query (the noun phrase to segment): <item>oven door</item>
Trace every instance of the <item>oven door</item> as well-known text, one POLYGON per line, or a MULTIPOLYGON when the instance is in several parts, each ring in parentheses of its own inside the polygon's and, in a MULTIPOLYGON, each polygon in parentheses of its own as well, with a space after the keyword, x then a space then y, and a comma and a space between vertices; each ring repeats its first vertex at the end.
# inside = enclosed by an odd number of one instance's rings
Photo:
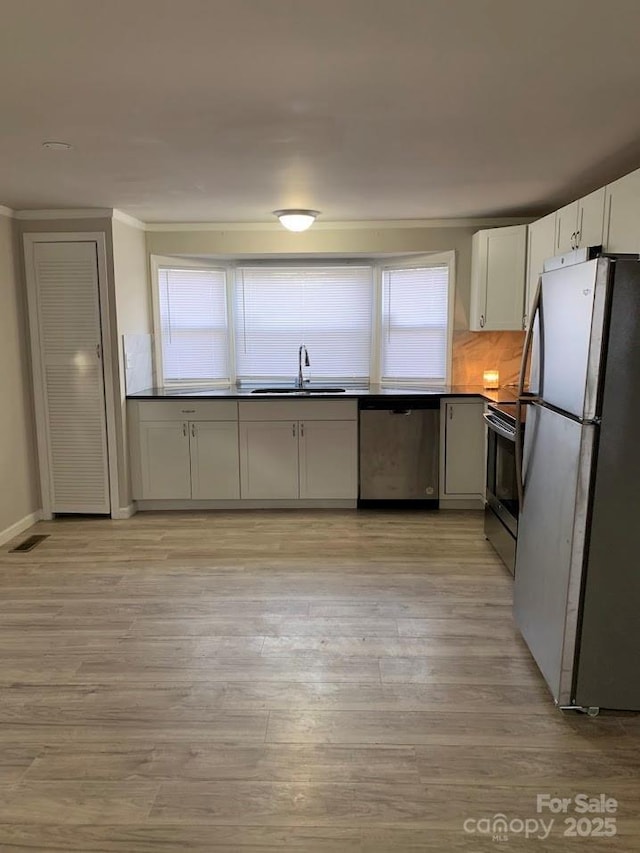
POLYGON ((515 430, 499 417, 490 413, 483 415, 488 426, 487 459, 487 503, 509 531, 513 537, 517 536, 519 508, 516 472, 515 445, 515 430))

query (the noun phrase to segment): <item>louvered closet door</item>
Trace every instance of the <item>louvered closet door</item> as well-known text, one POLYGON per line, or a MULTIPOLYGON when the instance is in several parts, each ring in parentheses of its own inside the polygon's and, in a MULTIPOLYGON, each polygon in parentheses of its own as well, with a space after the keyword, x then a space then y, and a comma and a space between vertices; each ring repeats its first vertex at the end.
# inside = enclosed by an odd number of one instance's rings
POLYGON ((52 512, 109 514, 110 510, 106 422, 96 242, 34 243, 34 257, 44 401, 46 413, 52 512))

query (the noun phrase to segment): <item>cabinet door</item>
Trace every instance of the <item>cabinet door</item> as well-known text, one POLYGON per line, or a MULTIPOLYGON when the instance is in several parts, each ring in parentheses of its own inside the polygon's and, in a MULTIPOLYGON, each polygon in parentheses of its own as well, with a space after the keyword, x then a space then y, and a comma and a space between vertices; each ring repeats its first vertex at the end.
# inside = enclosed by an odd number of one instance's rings
POLYGON ((603 245, 603 233, 605 198, 605 186, 579 200, 578 207, 577 244, 580 247, 603 245))
POLYGON ((524 326, 527 327, 533 301, 538 283, 539 277, 543 270, 543 264, 546 259, 554 256, 555 252, 556 226, 556 213, 554 212, 529 225, 528 230, 527 288, 526 292, 524 326))
POLYGON ((571 251, 575 246, 576 233, 578 229, 578 201, 575 201, 556 211, 556 242, 554 254, 560 254, 571 251))
POLYGON ((193 499, 238 499, 240 495, 240 483, 238 437, 238 422, 190 422, 190 447, 192 494, 193 499))
POLYGON ((605 219, 605 234, 604 247, 607 252, 636 253, 640 251, 640 169, 605 187, 606 200, 605 219))
POLYGON ((299 495, 298 480, 298 422, 260 421, 240 423, 240 445, 241 497, 247 499, 297 499, 299 495))
POLYGON ((472 245, 472 295, 470 329, 475 330, 522 330, 525 278, 526 226, 514 226, 505 228, 487 229, 474 234, 472 245))
POLYGON ((357 499, 357 421, 305 421, 300 423, 299 459, 300 463, 300 497, 322 499, 357 499))
POLYGON ((455 495, 471 497, 484 495, 485 471, 485 431, 483 418, 484 402, 447 402, 444 407, 445 425, 444 495, 448 496, 455 495))
POLYGON ((161 421, 161 422, 146 421, 140 423, 140 457, 142 494, 135 496, 144 499, 191 499, 191 481, 188 424, 184 422, 161 421))

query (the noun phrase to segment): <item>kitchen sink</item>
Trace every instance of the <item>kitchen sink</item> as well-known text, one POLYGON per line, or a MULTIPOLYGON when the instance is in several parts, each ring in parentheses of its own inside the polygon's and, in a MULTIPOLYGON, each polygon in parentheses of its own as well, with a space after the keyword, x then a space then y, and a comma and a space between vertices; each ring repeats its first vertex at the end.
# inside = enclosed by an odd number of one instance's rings
POLYGON ((309 395, 319 393, 341 393, 345 392, 345 388, 320 386, 308 387, 302 389, 287 387, 271 387, 254 389, 250 392, 253 394, 286 394, 309 395))

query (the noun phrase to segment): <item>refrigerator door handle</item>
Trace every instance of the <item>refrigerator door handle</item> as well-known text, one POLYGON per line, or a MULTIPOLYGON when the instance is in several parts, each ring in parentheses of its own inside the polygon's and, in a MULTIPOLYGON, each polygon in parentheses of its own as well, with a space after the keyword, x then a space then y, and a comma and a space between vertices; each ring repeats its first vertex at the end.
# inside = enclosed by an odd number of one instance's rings
MULTIPOLYGON (((535 294, 531 309, 529 324, 526 333, 518 382, 516 408, 515 443, 516 481, 519 505, 522 509, 524 500, 523 457, 522 424, 522 402, 531 402, 536 398, 524 396, 524 389, 527 365, 531 351, 536 318, 539 317, 540 327, 540 341, 542 346, 542 315, 541 306, 542 284, 542 276, 539 276, 535 294)), ((540 352, 541 366, 543 361, 542 347, 540 352)), ((542 369, 539 374, 542 376, 542 369)))

